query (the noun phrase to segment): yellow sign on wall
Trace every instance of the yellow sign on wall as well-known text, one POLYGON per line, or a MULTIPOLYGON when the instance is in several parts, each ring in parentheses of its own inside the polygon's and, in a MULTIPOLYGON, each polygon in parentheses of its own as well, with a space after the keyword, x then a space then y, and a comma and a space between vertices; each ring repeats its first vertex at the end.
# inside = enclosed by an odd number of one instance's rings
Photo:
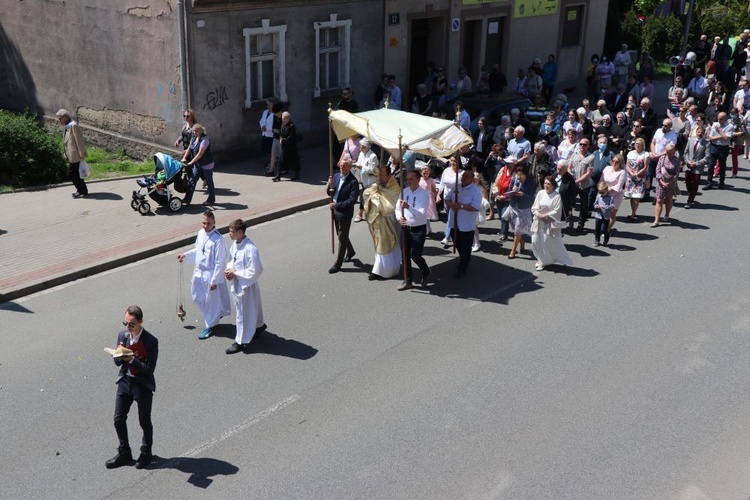
POLYGON ((514 18, 519 18, 530 17, 554 14, 558 13, 558 8, 559 0, 516 0, 514 7, 514 18))

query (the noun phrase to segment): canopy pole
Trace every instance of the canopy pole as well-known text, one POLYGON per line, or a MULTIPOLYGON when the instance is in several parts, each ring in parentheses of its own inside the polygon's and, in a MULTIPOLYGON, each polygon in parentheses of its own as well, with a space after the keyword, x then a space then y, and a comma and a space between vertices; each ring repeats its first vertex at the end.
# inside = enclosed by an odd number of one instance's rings
MULTIPOLYGON (((453 253, 455 254, 457 250, 458 230, 457 217, 458 213, 458 209, 454 209, 453 212, 454 217, 453 226, 453 253)), ((454 202, 457 207, 458 205, 459 183, 459 173, 461 165, 457 163, 460 162, 460 158, 457 159, 456 182, 454 193, 454 202)), ((460 119, 462 111, 461 106, 459 105, 456 112, 456 124, 460 130, 460 119)))
MULTIPOLYGON (((401 225, 401 232, 402 266, 403 270, 404 282, 406 283, 408 279, 407 274, 407 264, 410 258, 406 253, 406 245, 405 243, 407 235, 407 230, 405 225, 401 225)), ((403 202, 404 181, 404 171, 402 142, 403 136, 399 127, 398 143, 399 149, 400 186, 401 188, 400 194, 401 202, 403 202)), ((402 218, 404 208, 402 203, 402 218)))
MULTIPOLYGON (((332 112, 332 103, 329 101, 327 110, 329 127, 329 178, 333 180, 333 143, 332 145, 333 137, 333 131, 331 114, 332 112)), ((330 210, 331 241, 331 250, 332 254, 335 254, 335 221, 334 210, 330 210)), ((333 199, 335 195, 335 187, 333 193, 331 196, 331 201, 333 204, 333 199)))

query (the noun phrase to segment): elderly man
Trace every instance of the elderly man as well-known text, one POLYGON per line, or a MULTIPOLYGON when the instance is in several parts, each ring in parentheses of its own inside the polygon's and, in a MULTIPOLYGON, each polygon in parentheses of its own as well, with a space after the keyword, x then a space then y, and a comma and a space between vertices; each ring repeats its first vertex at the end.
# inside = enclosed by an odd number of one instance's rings
POLYGON ((735 129, 734 124, 729 120, 725 112, 720 112, 717 117, 717 121, 712 124, 706 134, 707 139, 710 144, 709 150, 710 156, 708 163, 707 183, 703 189, 708 190, 714 188, 714 166, 718 161, 719 169, 719 189, 724 189, 725 185, 726 162, 729 151, 729 145, 735 129))
POLYGON ((624 83, 618 83, 614 92, 608 95, 608 101, 607 105, 609 109, 611 109, 614 114, 615 115, 624 109, 628 101, 628 95, 626 91, 626 87, 624 83))
POLYGON ((177 258, 180 263, 186 259, 190 263, 195 264, 191 287, 192 299, 204 317, 205 327, 198 337, 202 339, 207 339, 213 334, 212 328, 217 325, 223 316, 228 316, 231 312, 228 291, 223 275, 226 263, 227 250, 223 238, 215 226, 215 215, 210 209, 202 214, 202 228, 198 233, 194 248, 184 253, 180 253, 177 258))
POLYGON ((508 154, 516 159, 518 165, 525 164, 528 160, 531 154, 532 147, 530 141, 524 137, 525 132, 525 128, 519 125, 514 128, 513 137, 508 143, 507 150, 508 154))
POLYGON ((403 189, 400 199, 396 207, 396 216, 402 228, 404 240, 404 248, 403 263, 405 271, 405 280, 398 288, 399 292, 413 287, 413 275, 411 261, 417 264, 422 275, 421 286, 427 285, 430 274, 430 270, 422 254, 427 232, 427 211, 430 201, 428 192, 419 186, 420 178, 420 172, 416 170, 409 170, 407 174, 407 187, 403 189))
POLYGON ((461 182, 462 188, 459 192, 457 201, 446 199, 446 203, 456 214, 457 231, 456 238, 456 248, 460 257, 457 269, 456 277, 461 277, 466 271, 471 257, 473 240, 478 218, 478 212, 481 208, 482 196, 478 188, 474 183, 474 172, 470 170, 465 170, 461 177, 461 182))
MULTIPOLYGON (((364 138, 359 142, 360 152, 356 162, 352 164, 352 172, 361 184, 363 191, 376 182, 378 175, 378 169, 379 161, 377 155, 371 150, 371 140, 364 138)), ((360 196, 360 201, 359 210, 356 217, 354 218, 354 222, 361 222, 364 208, 363 198, 360 196)))
POLYGON ((69 178, 76 188, 76 191, 72 194, 73 198, 80 198, 88 196, 88 189, 84 180, 80 175, 79 169, 81 161, 87 157, 87 148, 78 123, 72 119, 69 112, 64 109, 60 109, 56 114, 57 119, 64 126, 63 139, 64 154, 69 166, 69 178))
POLYGON ((354 207, 359 197, 359 183, 351 172, 352 166, 351 159, 347 157, 340 162, 340 172, 329 178, 327 185, 327 194, 332 197, 329 207, 334 216, 335 227, 339 242, 339 248, 336 261, 328 272, 332 274, 339 272, 343 262, 351 262, 356 253, 350 241, 349 236, 354 207))
POLYGON ((703 74, 701 69, 697 68, 692 79, 690 81, 688 85, 688 95, 698 100, 700 98, 702 90, 707 86, 707 81, 703 74))
POLYGON ((398 238, 398 226, 395 215, 397 201, 401 190, 397 181, 392 176, 388 165, 379 166, 378 181, 367 188, 364 193, 365 216, 373 239, 375 254, 375 261, 368 279, 373 280, 390 278, 398 274, 401 262, 401 251, 398 238))
POLYGON ((651 101, 649 98, 645 97, 641 99, 639 108, 634 110, 633 116, 633 120, 638 120, 641 124, 643 133, 648 137, 647 142, 650 141, 655 129, 656 121, 657 119, 655 111, 650 107, 651 101))

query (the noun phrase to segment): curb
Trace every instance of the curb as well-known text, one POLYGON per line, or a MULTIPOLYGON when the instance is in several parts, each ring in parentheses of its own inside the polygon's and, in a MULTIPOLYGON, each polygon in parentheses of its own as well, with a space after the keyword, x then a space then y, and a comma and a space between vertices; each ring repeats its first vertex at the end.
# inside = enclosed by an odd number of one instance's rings
MULTIPOLYGON (((191 244, 196 239, 193 235, 173 239, 135 253, 97 264, 81 269, 73 270, 65 274, 46 280, 30 284, 26 286, 0 294, 0 304, 67 283, 91 276, 179 248, 191 244)), ((258 214, 244 220, 249 227, 288 216, 298 212, 323 206, 329 203, 330 198, 326 196, 319 199, 275 211, 258 214)), ((218 227, 220 233, 225 235, 228 231, 228 224, 218 227)))

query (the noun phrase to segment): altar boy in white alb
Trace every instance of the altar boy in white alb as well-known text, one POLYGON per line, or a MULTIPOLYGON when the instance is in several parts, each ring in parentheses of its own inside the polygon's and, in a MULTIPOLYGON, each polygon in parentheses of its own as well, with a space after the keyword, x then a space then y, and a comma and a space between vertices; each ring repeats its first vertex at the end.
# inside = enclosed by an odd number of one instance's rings
POLYGON ((234 301, 236 312, 236 334, 235 341, 226 351, 227 355, 242 351, 250 343, 254 336, 263 332, 266 328, 263 317, 260 290, 257 281, 263 271, 257 248, 251 240, 245 236, 246 226, 244 220, 238 219, 231 222, 229 226, 229 234, 233 242, 230 251, 230 260, 224 273, 226 278, 230 283, 230 288, 234 301))
POLYGON ((202 214, 202 228, 196 237, 195 248, 177 256, 179 263, 186 259, 188 263, 195 264, 191 287, 191 293, 192 299, 204 317, 205 328, 199 335, 199 339, 206 339, 212 335, 212 328, 217 325, 223 316, 228 316, 231 312, 227 283, 223 278, 223 273, 226 263, 227 252, 225 243, 221 235, 215 227, 215 217, 212 211, 208 210, 202 214))

